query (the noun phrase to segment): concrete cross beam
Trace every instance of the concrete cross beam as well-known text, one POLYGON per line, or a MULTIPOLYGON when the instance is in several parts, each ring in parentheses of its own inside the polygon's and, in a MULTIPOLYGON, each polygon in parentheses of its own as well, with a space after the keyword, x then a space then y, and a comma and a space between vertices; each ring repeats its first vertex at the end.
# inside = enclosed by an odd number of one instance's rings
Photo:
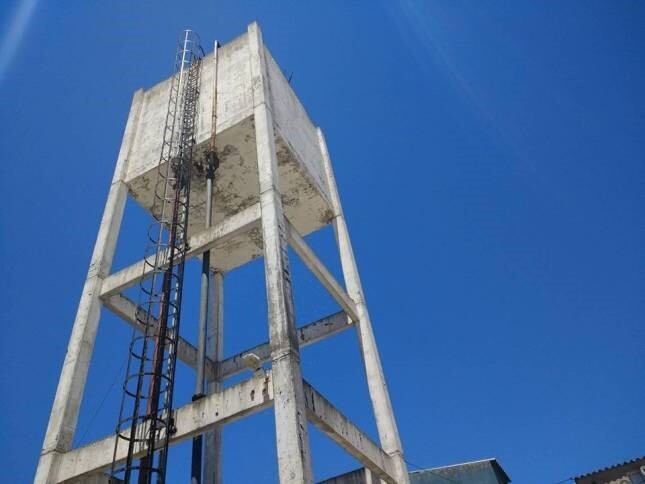
POLYGON ((304 386, 307 414, 309 420, 328 436, 385 482, 393 484, 397 484, 397 480, 394 478, 395 470, 392 458, 342 414, 328 401, 310 385, 305 382, 304 386))
MULTIPOLYGON (((146 331, 144 325, 139 322, 145 319, 145 315, 137 318, 137 314, 140 310, 135 303, 128 298, 120 294, 103 298, 103 305, 136 329, 142 332, 146 331)), ((196 368, 197 354, 197 348, 183 338, 179 336, 177 347, 177 358, 184 363, 193 368, 196 368)), ((206 358, 206 374, 213 376, 215 373, 214 363, 210 360, 206 358)))
MULTIPOLYGON (((297 329, 297 335, 300 347, 306 346, 343 331, 353 325, 353 323, 344 312, 338 312, 297 329)), ((262 364, 271 360, 271 351, 269 342, 265 342, 252 348, 250 348, 224 360, 221 363, 221 369, 223 377, 230 377, 248 369, 244 361, 244 356, 250 354, 255 354, 259 359, 258 364, 262 364)))
POLYGON ((326 267, 293 226, 293 225, 287 222, 289 242, 291 246, 305 264, 314 274, 354 322, 359 320, 355 304, 342 287, 336 280, 326 267))
MULTIPOLYGON (((186 254, 187 259, 201 254, 213 248, 218 244, 223 243, 259 225, 260 221, 260 204, 257 203, 227 218, 220 223, 189 238, 186 254)), ((150 275, 154 262, 154 254, 146 260, 142 260, 108 276, 103 282, 100 297, 105 298, 120 293, 150 275)), ((163 252, 160 256, 162 260, 168 259, 163 252)))
MULTIPOLYGON (((217 425, 224 425, 267 408, 273 405, 273 387, 271 371, 266 371, 224 390, 183 406, 175 410, 176 433, 170 438, 170 446, 212 429, 217 425)), ((307 416, 309 420, 369 469, 383 481, 394 484, 392 459, 376 444, 342 414, 308 383, 303 382, 307 416)), ((80 478, 107 471, 112 463, 115 439, 113 435, 61 455, 55 482, 76 482, 80 478)), ((123 440, 118 447, 116 459, 118 464, 122 463, 127 454, 127 445, 123 440)), ((141 457, 145 452, 144 446, 134 454, 135 459, 141 457)))
MULTIPOLYGON (((175 410, 175 422, 177 430, 170 440, 170 445, 175 444, 214 428, 218 424, 223 425, 270 407, 273 401, 272 372, 267 372, 226 389, 219 393, 213 393, 199 400, 183 406, 175 410)), ((56 482, 63 482, 104 471, 111 466, 116 436, 110 436, 61 455, 56 482)), ((121 463, 125 460, 127 452, 127 442, 121 441, 117 451, 116 462, 121 463)), ((135 453, 135 458, 141 457, 145 452, 144 446, 135 453)), ((130 432, 124 429, 124 434, 130 432)))
MULTIPOLYGON (((297 335, 300 346, 306 346, 314 343, 343 331, 354 325, 353 321, 349 319, 345 312, 341 311, 325 317, 301 327, 297 329, 297 335)), ((236 375, 248 369, 244 361, 244 356, 253 353, 259 358, 258 364, 263 364, 271 360, 271 351, 269 342, 265 342, 256 346, 247 349, 221 361, 221 378, 225 379, 236 375)), ((143 326, 138 321, 136 316, 137 310, 136 304, 123 295, 117 295, 104 298, 104 305, 113 312, 138 330, 143 331, 143 326)), ((197 358, 197 349, 191 343, 180 337, 178 342, 177 351, 177 358, 190 367, 195 369, 197 358)), ((205 370, 206 378, 211 381, 215 378, 216 370, 214 362, 206 358, 205 370)))

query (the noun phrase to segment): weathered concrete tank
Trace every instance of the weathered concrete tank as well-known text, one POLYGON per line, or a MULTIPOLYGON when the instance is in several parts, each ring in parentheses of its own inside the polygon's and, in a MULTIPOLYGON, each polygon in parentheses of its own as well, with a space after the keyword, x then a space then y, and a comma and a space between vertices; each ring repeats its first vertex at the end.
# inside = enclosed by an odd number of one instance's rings
MULTIPOLYGON (((216 96, 216 150, 221 163, 215 175, 213 201, 213 225, 259 202, 259 189, 254 119, 253 112, 255 105, 249 33, 246 33, 219 47, 216 57, 212 52, 204 57, 202 64, 196 140, 196 159, 202 157, 209 143, 213 126, 213 96, 216 96)), ((327 224, 331 214, 329 191, 323 169, 323 162, 316 128, 272 56, 265 47, 267 70, 260 74, 268 80, 272 111, 284 209, 287 217, 301 235, 305 235, 327 224)), ((161 148, 171 82, 170 77, 135 97, 130 116, 137 118, 130 121, 135 128, 128 157, 126 181, 133 198, 147 210, 152 211, 155 181, 161 148)), ((259 227, 216 245, 212 259, 212 267, 222 271, 228 271, 262 255, 262 241, 259 227)), ((204 229, 205 214, 205 175, 196 172, 191 184, 189 236, 204 229)))

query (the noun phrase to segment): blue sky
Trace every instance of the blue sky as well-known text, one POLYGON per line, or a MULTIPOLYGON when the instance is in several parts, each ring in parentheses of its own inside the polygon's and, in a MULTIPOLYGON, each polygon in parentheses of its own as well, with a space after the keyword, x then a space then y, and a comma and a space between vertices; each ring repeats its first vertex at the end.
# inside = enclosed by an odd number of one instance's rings
MULTIPOLYGON (((156 83, 170 73, 176 35, 187 26, 200 32, 205 44, 232 39, 258 19, 266 42, 313 119, 325 129, 408 460, 421 468, 496 456, 516 483, 548 483, 645 454, 644 386, 645 245, 645 3, 633 1, 500 1, 258 2, 50 2, 25 0, 0 4, 0 188, 3 195, 0 246, 4 291, 0 343, 3 366, 0 376, 0 463, 10 482, 31 482, 133 91, 156 83)), ((304 376, 371 435, 376 436, 354 334, 347 333, 303 350, 304 376)), ((81 445, 113 431, 120 394, 118 390, 129 330, 104 310, 76 439, 81 445)), ((225 482, 276 482, 273 415, 266 412, 225 429, 225 482)), ((255 262, 226 277, 226 353, 231 354, 267 338, 262 264, 255 262)), ((293 256, 297 319, 299 325, 335 310, 333 301, 293 256)), ((143 254, 146 216, 133 202, 128 207, 114 268, 136 261, 143 254)), ((318 480, 353 468, 357 464, 317 431, 312 430, 313 466, 318 480)), ((330 229, 308 239, 336 275, 340 272, 330 229)), ((172 482, 188 481, 189 445, 181 445, 171 452, 172 482)), ((185 321, 196 318, 198 266, 190 264, 185 321)), ((193 385, 190 372, 180 368, 177 402, 189 401, 193 385)), ((184 326, 185 336, 192 337, 196 329, 184 326)))

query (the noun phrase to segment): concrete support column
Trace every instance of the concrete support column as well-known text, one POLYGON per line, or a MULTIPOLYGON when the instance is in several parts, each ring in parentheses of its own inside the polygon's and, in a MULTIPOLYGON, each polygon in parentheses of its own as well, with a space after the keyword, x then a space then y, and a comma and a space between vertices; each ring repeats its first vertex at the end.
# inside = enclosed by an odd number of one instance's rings
MULTIPOLYGON (((216 364, 216 378, 208 384, 208 394, 222 391, 222 385, 221 362, 224 356, 223 345, 224 330, 223 281, 223 273, 213 271, 210 275, 210 285, 212 289, 210 297, 210 316, 208 322, 206 356, 216 364)), ((205 434, 203 484, 222 484, 222 427, 218 426, 205 434)))
POLYGON ((409 478, 403 454, 402 447, 373 331, 363 292, 362 286, 338 192, 328 151, 322 131, 318 129, 319 142, 326 176, 329 188, 334 218, 333 224, 337 240, 345 283, 348 294, 355 302, 359 319, 356 326, 372 404, 380 440, 381 446, 386 453, 392 457, 395 464, 396 478, 399 483, 408 484, 409 478))
POLYGON ((268 305, 276 432, 279 478, 281 483, 308 484, 313 482, 304 392, 300 364, 300 357, 296 330, 288 255, 285 221, 280 193, 272 114, 270 110, 266 84, 267 75, 262 38, 256 23, 249 26, 249 33, 254 91, 254 115, 257 149, 267 301, 268 305))
POLYGON ((58 455, 71 450, 79 412, 98 327, 101 307, 99 296, 103 280, 110 272, 127 197, 127 187, 124 182, 127 164, 127 157, 135 134, 141 105, 143 101, 143 91, 139 90, 134 95, 126 128, 113 179, 110 188, 86 280, 82 292, 57 389, 34 482, 48 484, 56 481, 58 455))

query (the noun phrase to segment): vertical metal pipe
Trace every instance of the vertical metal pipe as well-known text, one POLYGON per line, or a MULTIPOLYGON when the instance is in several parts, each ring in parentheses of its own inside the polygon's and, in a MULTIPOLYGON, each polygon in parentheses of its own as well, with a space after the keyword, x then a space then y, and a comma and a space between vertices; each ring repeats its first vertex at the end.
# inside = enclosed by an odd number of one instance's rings
MULTIPOLYGON (((203 397, 205 393, 205 372, 206 334, 208 313, 210 276, 210 251, 204 251, 202 258, 202 262, 200 296, 200 305, 198 335, 196 375, 195 388, 193 397, 193 401, 197 400, 203 397)), ((191 478, 191 484, 200 484, 202 473, 202 434, 193 438, 192 453, 191 478)), ((211 227, 212 209, 212 187, 213 181, 212 176, 208 174, 206 180, 206 219, 205 228, 211 227)))
MULTIPOLYGON (((200 297, 200 305, 197 354, 197 363, 195 389, 195 395, 203 395, 205 390, 205 373, 206 333, 208 313, 210 262, 210 250, 203 253, 202 262, 201 278, 200 297)), ((207 176, 206 183, 206 219, 205 228, 211 227, 212 209, 212 187, 213 181, 211 176, 207 176)))
MULTIPOLYGON (((200 305, 198 343, 198 356, 196 375, 195 395, 203 395, 205 392, 205 380, 204 371, 206 352, 207 326, 209 299, 210 250, 203 253, 202 264, 200 295, 200 305)), ((219 44, 215 41, 213 54, 214 70, 211 137, 209 141, 208 158, 206 162, 206 179, 205 228, 208 229, 212 223, 212 206, 213 182, 215 171, 218 167, 216 162, 215 147, 216 125, 217 93, 217 51, 219 44)))
MULTIPOLYGON (((215 379, 207 383, 207 394, 220 392, 222 388, 221 362, 223 354, 224 320, 223 293, 224 277, 222 273, 211 270, 210 285, 210 312, 207 330, 208 335, 206 356, 215 363, 215 379)), ((204 434, 204 441, 203 484, 222 484, 222 430, 220 425, 216 425, 212 430, 204 434)))
MULTIPOLYGON (((207 335, 207 326, 209 302, 210 272, 210 251, 204 251, 202 258, 202 264, 200 294, 200 306, 198 336, 197 359, 195 389, 193 397, 193 401, 200 399, 205 395, 206 386, 205 375, 205 366, 207 335)), ((218 41, 214 45, 214 73, 211 135, 205 169, 206 174, 205 229, 210 228, 212 221, 212 200, 214 173, 218 166, 215 153, 217 82, 217 57, 218 41)), ((191 484, 201 484, 202 480, 203 436, 199 435, 193 438, 191 473, 191 484)))

